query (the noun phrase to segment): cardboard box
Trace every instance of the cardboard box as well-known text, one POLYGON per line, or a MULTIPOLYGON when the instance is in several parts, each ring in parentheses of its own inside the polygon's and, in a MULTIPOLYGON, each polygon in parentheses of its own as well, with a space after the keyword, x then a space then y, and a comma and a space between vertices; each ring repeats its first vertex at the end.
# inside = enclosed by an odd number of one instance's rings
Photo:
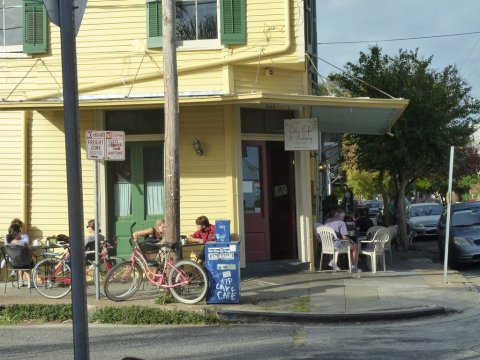
POLYGON ((215 223, 215 233, 216 241, 219 242, 230 242, 230 220, 216 220, 215 223))

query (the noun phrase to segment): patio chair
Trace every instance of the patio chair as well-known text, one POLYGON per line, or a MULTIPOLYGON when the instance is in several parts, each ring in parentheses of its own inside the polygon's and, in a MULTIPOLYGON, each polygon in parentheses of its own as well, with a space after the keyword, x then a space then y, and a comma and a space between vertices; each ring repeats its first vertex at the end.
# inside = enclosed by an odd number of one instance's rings
POLYGON ((390 263, 391 265, 393 261, 392 258, 392 240, 396 238, 398 230, 398 226, 396 225, 392 225, 387 227, 388 231, 389 229, 389 237, 388 241, 384 244, 384 251, 389 251, 390 263))
POLYGON ((348 256, 349 272, 352 266, 350 251, 350 245, 344 248, 339 250, 335 249, 334 244, 334 240, 338 240, 335 231, 331 228, 327 226, 321 225, 316 226, 316 232, 321 242, 321 246, 320 265, 319 269, 322 270, 323 256, 326 254, 331 254, 333 257, 333 272, 335 272, 337 267, 336 265, 337 263, 339 253, 340 254, 346 253, 348 256))
POLYGON ((364 248, 360 247, 359 255, 364 255, 369 256, 370 260, 372 273, 376 273, 377 266, 377 256, 381 256, 383 261, 383 266, 384 272, 386 271, 385 250, 384 245, 389 241, 390 235, 390 231, 387 227, 383 227, 376 231, 371 240, 364 240, 360 241, 360 245, 365 245, 364 248))
MULTIPOLYGON (((6 261, 6 265, 7 275, 5 281, 5 288, 4 292, 6 292, 8 281, 10 276, 12 282, 12 286, 14 286, 14 279, 16 276, 17 283, 17 287, 19 287, 19 271, 29 271, 31 275, 31 271, 34 264, 31 249, 26 246, 11 244, 6 244, 1 247, 2 253, 6 261), (12 273, 15 276, 11 276, 12 273)), ((30 292, 31 292, 31 287, 29 288, 30 292)))

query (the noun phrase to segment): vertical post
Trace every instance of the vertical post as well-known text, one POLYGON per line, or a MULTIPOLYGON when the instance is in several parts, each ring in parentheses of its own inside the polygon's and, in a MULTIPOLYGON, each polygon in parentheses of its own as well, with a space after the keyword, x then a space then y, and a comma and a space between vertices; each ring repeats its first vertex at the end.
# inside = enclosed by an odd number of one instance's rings
POLYGON ((448 259, 449 255, 449 246, 450 224, 451 209, 452 193, 452 186, 453 168, 454 152, 454 148, 452 145, 450 148, 450 154, 449 177, 448 184, 447 201, 447 205, 446 228, 445 236, 444 257, 444 284, 446 285, 448 281, 447 280, 448 259))
POLYGON ((179 146, 179 130, 178 88, 177 69, 176 50, 175 27, 175 0, 164 0, 163 5, 163 47, 164 83, 165 105, 164 111, 165 117, 165 167, 166 221, 166 242, 172 243, 177 242, 180 237, 180 218, 179 193, 180 189, 179 180, 178 150, 179 146))
POLYGON ((75 359, 89 359, 88 329, 87 317, 85 277, 84 272, 84 246, 82 180, 80 156, 80 142, 78 118, 78 90, 76 56, 76 46, 74 26, 74 13, 73 0, 59 1, 60 29, 62 60, 62 71, 64 106, 64 115, 66 158, 69 231, 71 241, 72 299, 74 354, 75 359))
POLYGON ((98 177, 99 169, 99 165, 98 160, 94 160, 94 192, 95 214, 95 263, 98 265, 94 267, 94 273, 96 296, 96 300, 100 299, 99 262, 99 220, 98 222, 100 211, 99 194, 98 177))

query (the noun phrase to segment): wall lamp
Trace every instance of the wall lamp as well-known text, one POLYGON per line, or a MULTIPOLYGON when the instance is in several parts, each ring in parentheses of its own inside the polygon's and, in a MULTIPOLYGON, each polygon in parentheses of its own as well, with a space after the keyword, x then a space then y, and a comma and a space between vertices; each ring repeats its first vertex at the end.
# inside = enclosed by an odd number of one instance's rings
POLYGON ((196 154, 198 155, 196 156, 202 156, 203 154, 203 150, 201 142, 196 138, 194 138, 192 143, 196 154))
POLYGON ((318 171, 325 171, 327 169, 327 165, 324 163, 320 163, 318 166, 318 171))

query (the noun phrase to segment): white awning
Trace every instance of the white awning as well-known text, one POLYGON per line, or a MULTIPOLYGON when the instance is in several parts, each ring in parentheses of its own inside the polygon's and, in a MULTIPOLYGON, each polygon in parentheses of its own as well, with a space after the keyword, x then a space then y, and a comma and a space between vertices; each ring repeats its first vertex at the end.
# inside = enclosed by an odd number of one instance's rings
MULTIPOLYGON (((409 101, 404 99, 343 98, 305 95, 257 93, 227 95, 179 96, 179 106, 205 106, 230 104, 242 106, 254 106, 269 109, 283 109, 300 110, 307 114, 311 108, 311 117, 319 118, 319 129, 324 132, 370 134, 382 135, 388 132, 399 118, 407 106, 409 101)), ((164 98, 160 96, 137 96, 129 98, 120 97, 116 98, 99 95, 88 99, 80 98, 79 103, 80 109, 89 109, 108 110, 161 108, 164 104, 164 98)), ((39 111, 44 110, 63 110, 63 101, 59 99, 50 99, 46 100, 22 101, 0 101, 0 111, 19 110, 39 111)))

